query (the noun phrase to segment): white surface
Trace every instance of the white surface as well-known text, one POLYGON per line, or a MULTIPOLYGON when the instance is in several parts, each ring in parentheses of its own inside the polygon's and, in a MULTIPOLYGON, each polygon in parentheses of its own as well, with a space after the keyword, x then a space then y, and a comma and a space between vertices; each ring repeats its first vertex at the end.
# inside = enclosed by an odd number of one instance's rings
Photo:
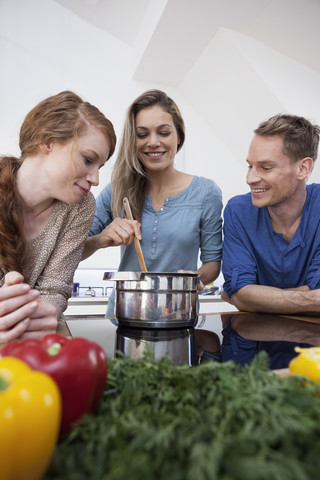
MULTIPOLYGON (((182 0, 149 1, 150 9, 145 7, 145 1, 62 0, 58 3, 52 0, 1 0, 0 5, 0 48, 1 56, 0 101, 2 114, 0 118, 1 153, 19 154, 18 135, 21 123, 26 114, 38 101, 61 90, 71 89, 96 105, 111 119, 120 138, 126 109, 135 97, 149 88, 159 88, 166 91, 177 102, 186 123, 186 142, 183 148, 185 171, 191 174, 203 175, 215 180, 222 190, 224 205, 231 196, 249 191, 245 182, 247 148, 257 123, 279 111, 305 115, 320 122, 319 12, 320 2, 316 0, 205 0, 194 2, 182 0), (90 20, 95 16, 97 27, 61 5, 75 7, 81 16, 84 4, 90 20), (143 35, 152 23, 144 24, 145 15, 155 20, 152 35, 143 35), (108 10, 107 31, 99 27, 106 14, 105 5, 108 10), (143 46, 135 40, 145 38, 143 51, 137 64, 137 56, 143 46), (164 6, 163 13, 159 12, 159 3, 164 6), (128 45, 128 33, 134 44, 128 45), (207 33, 207 43, 202 41, 207 33), (116 38, 114 31, 123 39, 116 38), (23 89, 20 81, 23 74, 23 89), (139 73, 139 80, 133 76, 139 73)), ((99 251, 80 264, 84 267, 117 268, 119 264, 119 248, 113 247, 99 251)), ((92 189, 95 196, 110 179, 114 157, 101 169, 99 186, 92 189)), ((319 181, 320 166, 316 163, 310 181, 319 181)))
POLYGON ((199 310, 199 314, 210 313, 219 313, 237 311, 237 308, 230 304, 226 302, 221 300, 220 298, 216 298, 215 296, 211 297, 206 296, 202 297, 200 295, 199 300, 200 307, 199 310))
POLYGON ((96 315, 105 315, 106 309, 107 309, 108 299, 107 297, 71 297, 68 302, 68 306, 65 312, 64 311, 64 315, 68 316, 72 315, 73 316, 96 315))

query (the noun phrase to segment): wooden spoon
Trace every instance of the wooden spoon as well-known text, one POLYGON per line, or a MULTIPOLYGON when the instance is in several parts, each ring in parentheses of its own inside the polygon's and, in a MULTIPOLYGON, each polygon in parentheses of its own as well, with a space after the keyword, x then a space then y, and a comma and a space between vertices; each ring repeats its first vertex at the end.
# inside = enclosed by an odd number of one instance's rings
MULTIPOLYGON (((134 243, 136 251, 140 265, 142 272, 147 272, 147 270, 144 259, 141 247, 140 242, 136 236, 134 238, 134 243)), ((123 199, 123 203, 127 219, 133 220, 133 218, 129 202, 126 196, 123 199)))

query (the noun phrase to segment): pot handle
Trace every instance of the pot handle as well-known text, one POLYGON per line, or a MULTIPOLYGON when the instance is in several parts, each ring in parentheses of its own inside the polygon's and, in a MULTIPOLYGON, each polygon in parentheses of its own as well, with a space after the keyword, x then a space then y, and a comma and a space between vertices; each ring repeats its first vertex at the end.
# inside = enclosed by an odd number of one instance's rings
POLYGON ((143 280, 145 277, 145 272, 127 272, 125 271, 121 272, 115 271, 117 272, 104 272, 103 279, 103 280, 124 281, 131 281, 129 280, 136 281, 143 280))

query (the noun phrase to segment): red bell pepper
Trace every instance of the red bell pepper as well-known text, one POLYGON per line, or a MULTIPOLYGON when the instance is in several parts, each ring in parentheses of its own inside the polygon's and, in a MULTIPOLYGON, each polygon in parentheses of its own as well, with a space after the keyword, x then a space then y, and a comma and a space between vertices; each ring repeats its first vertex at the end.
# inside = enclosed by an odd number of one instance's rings
POLYGON ((50 334, 39 340, 23 340, 6 344, 0 350, 0 357, 9 356, 21 359, 33 369, 46 373, 54 379, 59 387, 62 399, 62 415, 60 431, 60 436, 68 433, 73 423, 87 413, 91 413, 97 408, 104 390, 107 378, 107 359, 104 351, 98 344, 83 338, 77 338, 69 339, 58 334, 50 334))

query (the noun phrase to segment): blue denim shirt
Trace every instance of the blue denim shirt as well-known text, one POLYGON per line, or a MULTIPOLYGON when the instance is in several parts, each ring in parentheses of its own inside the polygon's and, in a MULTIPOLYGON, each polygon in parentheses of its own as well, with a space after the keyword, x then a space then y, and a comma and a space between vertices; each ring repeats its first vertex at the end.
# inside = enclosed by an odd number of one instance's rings
POLYGON ((250 193, 232 198, 227 204, 224 214, 224 241, 222 271, 225 279, 224 288, 229 296, 246 285, 253 284, 272 286, 283 289, 292 288, 306 285, 311 289, 320 288, 320 184, 307 185, 307 195, 300 223, 289 245, 282 234, 274 231, 269 216, 267 207, 259 208, 252 204, 250 193))
MULTIPOLYGON (((152 205, 152 198, 146 194, 144 208, 142 213, 141 230, 142 238, 141 245, 148 272, 175 272, 180 269, 195 271, 198 267, 199 250, 201 262, 221 261, 222 255, 222 198, 221 191, 214 181, 203 177, 194 176, 189 186, 181 192, 166 199, 165 203, 157 212, 152 205)), ((96 201, 96 212, 90 235, 99 234, 113 219, 111 208, 111 184, 108 184, 101 192, 96 201)), ((121 247, 121 259, 119 271, 141 271, 134 245, 126 247, 121 247)), ((114 291, 109 299, 106 317, 114 317, 114 291)))
MULTIPOLYGON (((190 270, 197 270, 199 250, 201 262, 220 261, 222 257, 222 196, 219 188, 214 181, 203 177, 194 176, 189 186, 181 192, 168 198, 158 212, 152 207, 152 198, 145 194, 145 203, 142 215, 142 225, 141 230, 142 238, 141 245, 147 269, 151 272, 175 272, 179 269, 190 270)), ((113 218, 111 210, 111 184, 108 184, 100 193, 96 201, 96 212, 90 235, 98 234, 108 225, 112 222, 113 218)), ((141 271, 134 245, 126 247, 121 247, 121 259, 119 271, 141 271)))

